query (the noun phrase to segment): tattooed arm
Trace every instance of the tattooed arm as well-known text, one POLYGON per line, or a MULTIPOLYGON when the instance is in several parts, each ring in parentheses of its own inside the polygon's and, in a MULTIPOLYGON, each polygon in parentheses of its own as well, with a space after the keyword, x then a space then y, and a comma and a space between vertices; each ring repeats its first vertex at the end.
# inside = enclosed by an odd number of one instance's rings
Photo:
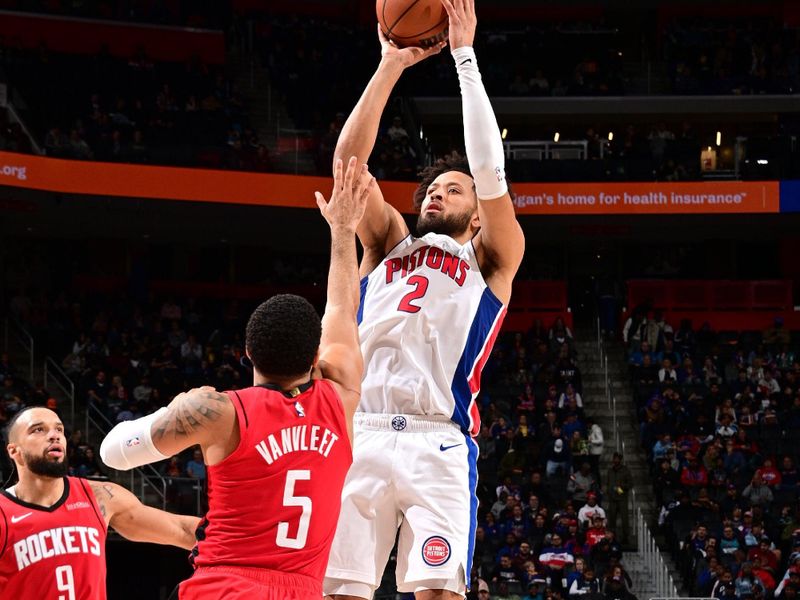
POLYGON ((200 445, 204 452, 207 464, 214 464, 226 456, 238 445, 239 435, 235 410, 228 396, 210 387, 202 387, 176 396, 166 409, 152 424, 151 433, 154 446, 158 451, 167 456, 172 456, 191 446, 200 445), (224 454, 221 456, 209 457, 209 451, 213 454, 224 454))
POLYGON ((127 539, 134 541, 171 545, 190 550, 195 544, 195 531, 200 521, 198 517, 178 515, 160 510, 144 505, 128 490, 118 485, 108 482, 89 482, 105 522, 127 539))
POLYGON ((162 408, 154 413, 132 421, 125 421, 115 426, 101 444, 100 455, 105 464, 119 470, 126 470, 147 464, 161 461, 191 446, 200 444, 207 464, 215 464, 223 459, 239 445, 239 434, 235 410, 228 397, 208 386, 176 395, 168 407, 162 408))

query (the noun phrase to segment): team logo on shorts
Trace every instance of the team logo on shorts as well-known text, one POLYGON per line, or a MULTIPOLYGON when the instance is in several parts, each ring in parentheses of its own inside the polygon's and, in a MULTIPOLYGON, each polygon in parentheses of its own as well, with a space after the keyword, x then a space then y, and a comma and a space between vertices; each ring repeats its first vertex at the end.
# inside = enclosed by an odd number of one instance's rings
POLYGON ((125 445, 128 447, 134 447, 140 445, 141 442, 139 437, 134 437, 127 440, 126 439, 125 445))
POLYGON ((437 567, 445 564, 449 560, 451 553, 450 543, 444 538, 440 536, 432 536, 425 541, 422 547, 422 556, 423 560, 428 566, 437 567))
POLYGON ((393 429, 397 431, 401 431, 405 429, 407 425, 407 422, 405 418, 401 416, 395 416, 391 422, 393 429))

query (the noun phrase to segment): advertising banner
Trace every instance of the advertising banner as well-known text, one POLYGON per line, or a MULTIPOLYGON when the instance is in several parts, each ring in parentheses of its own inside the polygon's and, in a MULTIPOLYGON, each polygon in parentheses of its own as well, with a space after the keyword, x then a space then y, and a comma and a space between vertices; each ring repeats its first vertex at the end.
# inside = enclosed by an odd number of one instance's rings
MULTIPOLYGON (((67 160, 0 152, 0 185, 78 194, 303 208, 315 208, 314 191, 330 194, 332 178, 169 167, 165 167, 67 160)), ((719 182, 645 183, 514 183, 516 211, 521 215, 696 214, 774 213, 781 212, 781 184, 777 182, 752 182, 727 181, 719 182)), ((416 185, 412 182, 384 182, 380 186, 386 200, 403 213, 413 213, 412 198, 416 185)), ((800 212, 800 182, 784 182, 784 210, 800 212)))

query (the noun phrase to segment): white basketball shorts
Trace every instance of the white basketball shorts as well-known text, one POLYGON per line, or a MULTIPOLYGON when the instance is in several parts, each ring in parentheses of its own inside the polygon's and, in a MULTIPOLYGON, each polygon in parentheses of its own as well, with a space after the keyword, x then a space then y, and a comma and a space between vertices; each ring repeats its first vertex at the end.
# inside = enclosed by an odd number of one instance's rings
POLYGON ((354 421, 354 459, 344 484, 341 513, 331 552, 324 585, 325 595, 342 594, 371 598, 379 585, 399 528, 397 568, 397 590, 404 593, 432 589, 444 589, 465 595, 473 555, 478 502, 476 492, 478 445, 447 417, 433 417, 356 413, 354 421))

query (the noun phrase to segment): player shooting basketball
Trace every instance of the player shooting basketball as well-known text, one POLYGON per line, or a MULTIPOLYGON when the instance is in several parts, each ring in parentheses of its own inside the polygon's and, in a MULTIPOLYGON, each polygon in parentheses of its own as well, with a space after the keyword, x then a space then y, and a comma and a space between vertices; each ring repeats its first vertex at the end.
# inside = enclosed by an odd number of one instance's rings
MULTIPOLYGON (((373 189, 357 233, 364 247, 359 334, 365 367, 359 411, 355 417, 355 459, 345 484, 342 510, 326 576, 325 593, 337 599, 370 598, 378 586, 399 527, 397 578, 399 592, 415 592, 417 599, 462 598, 469 580, 476 524, 477 445, 471 439, 479 430, 479 415, 474 399, 479 390, 481 370, 490 353, 511 295, 512 282, 524 254, 524 237, 517 220, 505 178, 503 145, 493 111, 483 86, 473 45, 477 21, 473 0, 442 0, 449 18, 449 41, 461 87, 467 161, 448 158, 425 170, 415 198, 420 209, 416 237, 411 236, 402 216, 384 200, 378 187, 373 189)), ((428 50, 395 47, 379 31, 382 47, 381 63, 342 130, 335 156, 358 156, 363 162, 372 152, 383 109, 403 70, 440 51, 442 44, 428 50)))

